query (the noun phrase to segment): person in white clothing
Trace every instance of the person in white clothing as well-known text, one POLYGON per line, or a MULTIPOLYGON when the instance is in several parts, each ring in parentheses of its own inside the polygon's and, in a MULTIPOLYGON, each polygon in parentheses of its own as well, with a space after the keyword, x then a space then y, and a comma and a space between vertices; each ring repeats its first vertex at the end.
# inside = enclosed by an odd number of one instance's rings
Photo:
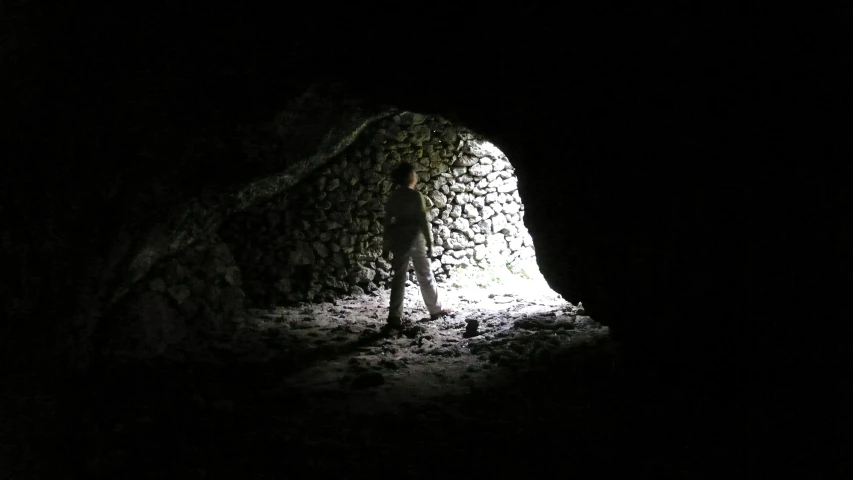
POLYGON ((404 292, 407 272, 410 260, 413 264, 424 301, 432 319, 437 319, 450 313, 449 309, 442 308, 437 287, 430 264, 433 253, 432 246, 432 233, 427 217, 427 202, 425 197, 414 188, 419 178, 410 163, 402 163, 392 171, 392 181, 398 187, 390 194, 385 206, 385 216, 383 222, 383 248, 382 257, 388 259, 390 254, 393 274, 388 322, 390 327, 401 327, 402 321, 404 292))

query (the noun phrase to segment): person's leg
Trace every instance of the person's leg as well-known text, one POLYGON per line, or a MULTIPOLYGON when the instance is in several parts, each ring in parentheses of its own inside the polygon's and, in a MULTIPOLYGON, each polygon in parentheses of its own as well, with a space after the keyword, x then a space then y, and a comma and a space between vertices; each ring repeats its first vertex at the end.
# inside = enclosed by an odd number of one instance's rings
POLYGON ((392 277, 390 301, 389 318, 402 318, 403 312, 403 306, 405 285, 410 258, 409 252, 403 251, 395 251, 391 262, 392 266, 392 277))
POLYGON ((422 296, 430 315, 435 315, 442 312, 442 307, 436 282, 431 269, 430 261, 423 249, 414 249, 411 254, 411 258, 419 283, 422 296))

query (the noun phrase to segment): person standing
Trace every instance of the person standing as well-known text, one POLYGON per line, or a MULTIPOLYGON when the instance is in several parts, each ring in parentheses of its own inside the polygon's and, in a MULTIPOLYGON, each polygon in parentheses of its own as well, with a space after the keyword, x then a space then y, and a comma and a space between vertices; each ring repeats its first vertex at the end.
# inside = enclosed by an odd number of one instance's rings
POLYGON ((383 222, 383 248, 382 257, 387 260, 391 254, 392 280, 389 313, 387 322, 390 327, 396 328, 402 325, 403 304, 406 276, 410 260, 414 267, 423 298, 431 319, 435 320, 451 313, 450 309, 442 308, 439 293, 431 267, 432 250, 432 233, 427 216, 427 202, 425 197, 415 189, 418 177, 412 165, 404 162, 395 168, 391 174, 392 182, 398 187, 390 194, 385 206, 385 216, 383 222))

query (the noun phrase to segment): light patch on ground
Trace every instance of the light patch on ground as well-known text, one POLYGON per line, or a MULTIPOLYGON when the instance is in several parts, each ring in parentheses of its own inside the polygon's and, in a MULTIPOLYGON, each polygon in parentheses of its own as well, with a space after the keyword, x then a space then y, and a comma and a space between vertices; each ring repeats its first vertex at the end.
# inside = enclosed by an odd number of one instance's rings
POLYGON ((427 403, 436 397, 462 393, 501 383, 506 373, 531 368, 578 345, 599 342, 607 338, 608 330, 584 314, 582 307, 567 302, 548 288, 543 278, 532 275, 497 275, 493 272, 474 271, 457 275, 439 287, 443 304, 455 310, 451 316, 431 322, 416 284, 408 283, 404 306, 406 320, 402 330, 385 329, 390 290, 384 290, 333 302, 267 310, 253 310, 243 322, 235 343, 246 345, 237 361, 246 362, 282 361, 294 368, 281 378, 284 385, 324 395, 346 392, 349 406, 353 411, 374 412, 405 404, 427 403), (467 322, 476 319, 480 325, 475 336, 465 336, 467 322))

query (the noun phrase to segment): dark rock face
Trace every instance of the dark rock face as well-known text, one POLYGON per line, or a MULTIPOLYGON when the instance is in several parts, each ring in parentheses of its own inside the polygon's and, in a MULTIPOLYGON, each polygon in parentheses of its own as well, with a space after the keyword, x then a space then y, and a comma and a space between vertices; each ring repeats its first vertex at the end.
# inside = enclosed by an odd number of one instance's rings
POLYGON ((214 235, 197 242, 191 247, 155 265, 141 281, 136 283, 108 313, 104 318, 98 347, 102 353, 133 360, 163 357, 180 358, 185 352, 202 349, 206 339, 226 333, 239 313, 244 312, 244 295, 241 274, 226 244, 214 235))
MULTIPOLYGON (((841 346, 827 347, 798 333, 803 319, 835 323, 833 339, 849 338, 847 295, 851 225, 848 163, 849 132, 828 120, 845 108, 839 76, 819 74, 812 85, 785 88, 791 80, 806 81, 819 67, 792 72, 797 59, 816 66, 811 54, 794 60, 790 49, 760 44, 761 35, 700 39, 681 23, 631 17, 577 21, 533 6, 510 12, 490 11, 515 27, 488 34, 479 28, 423 35, 450 18, 454 25, 481 12, 407 14, 407 28, 389 35, 387 18, 354 22, 340 11, 337 34, 318 37, 311 30, 282 32, 276 16, 255 19, 236 31, 229 13, 204 23, 215 35, 186 35, 182 19, 163 25, 163 13, 152 8, 150 25, 135 15, 110 22, 123 28, 81 23, 88 40, 67 38, 62 29, 43 28, 47 41, 20 44, 16 58, 51 58, 40 67, 21 61, 4 71, 11 89, 3 108, 16 118, 8 135, 23 154, 15 165, 31 165, 32 174, 6 171, 3 208, 13 224, 29 228, 0 234, 10 279, 3 283, 5 313, 35 333, 69 326, 72 312, 85 318, 71 329, 83 344, 116 294, 141 281, 153 265, 215 232, 225 218, 273 197, 301 178, 305 161, 319 167, 341 150, 354 130, 338 122, 358 98, 367 106, 357 123, 363 126, 390 113, 383 106, 444 117, 491 140, 512 160, 539 264, 551 285, 631 345, 677 365, 702 365, 707 372, 737 359, 790 365, 818 359, 797 354, 810 350, 837 361, 841 346), (311 84, 331 79, 346 86, 342 95, 322 94, 315 110, 289 105, 311 84), (430 64, 412 60, 416 52, 457 52, 457 60, 430 64), (92 38, 110 38, 109 45, 132 44, 136 50, 116 55, 92 38), (254 137, 278 136, 280 149, 268 153, 254 137), (272 133, 254 129, 288 110, 272 133), (172 33, 188 41, 168 48, 159 39, 172 33), (44 109, 33 107, 43 98, 53 98, 44 109), (32 193, 30 185, 39 185, 50 194, 32 193), (28 321, 42 312, 48 323, 28 321), (27 275, 36 268, 55 275, 27 275), (45 228, 32 224, 31 218, 44 219, 45 228), (808 100, 790 92, 809 92, 808 100)), ((190 300, 185 289, 164 279, 147 286, 152 310, 171 316, 171 302, 190 300)), ((308 263, 324 252, 307 243, 294 254, 294 263, 308 263)), ((418 128, 411 135, 426 138, 428 128, 418 128)), ((63 20, 73 12, 55 13, 63 20)))

